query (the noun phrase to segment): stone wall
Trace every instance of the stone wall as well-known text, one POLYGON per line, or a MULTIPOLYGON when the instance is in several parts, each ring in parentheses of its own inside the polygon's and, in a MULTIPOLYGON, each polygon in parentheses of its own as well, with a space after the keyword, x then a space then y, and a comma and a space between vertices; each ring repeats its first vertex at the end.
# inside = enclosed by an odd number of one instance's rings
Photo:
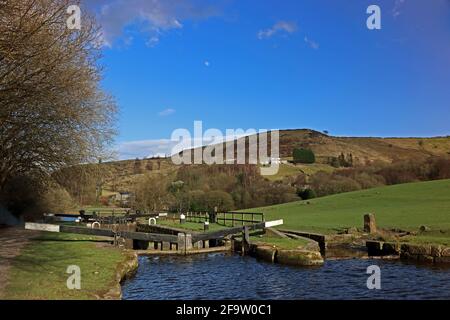
POLYGON ((366 241, 369 256, 376 256, 399 255, 403 259, 412 260, 420 262, 435 263, 450 263, 450 247, 438 245, 418 244, 403 244, 379 241, 366 241))
MULTIPOLYGON (((300 266, 312 266, 323 265, 324 261, 317 244, 315 248, 295 249, 281 249, 268 244, 260 244, 250 243, 248 251, 249 255, 268 262, 300 266)), ((233 251, 240 251, 242 248, 242 241, 234 239, 232 242, 232 247, 233 251)))
POLYGON ((440 246, 442 245, 419 245, 403 244, 401 247, 401 258, 423 262, 436 263, 450 263, 450 247, 440 246))
POLYGON ((107 300, 120 300, 122 297, 121 287, 121 283, 127 279, 131 278, 136 272, 138 268, 138 257, 136 253, 131 251, 126 250, 123 253, 125 257, 124 261, 120 263, 117 267, 115 277, 115 282, 113 287, 109 291, 99 298, 107 300))

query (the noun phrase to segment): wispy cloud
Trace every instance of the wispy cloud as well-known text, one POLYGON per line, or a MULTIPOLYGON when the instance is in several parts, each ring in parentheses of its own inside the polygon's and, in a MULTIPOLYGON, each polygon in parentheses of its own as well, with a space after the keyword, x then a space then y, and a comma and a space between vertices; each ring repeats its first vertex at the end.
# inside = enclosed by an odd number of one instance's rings
POLYGON ((151 47, 156 45, 159 41, 160 37, 169 31, 183 28, 182 20, 200 20, 219 15, 221 11, 217 5, 213 5, 209 2, 200 0, 84 0, 85 5, 94 10, 102 27, 102 37, 105 46, 112 46, 117 39, 123 36, 127 27, 134 26, 140 31, 148 36, 147 45, 151 47))
POLYGON ((146 45, 149 47, 154 47, 158 44, 160 40, 158 36, 152 36, 146 41, 146 45))
POLYGON ((276 22, 271 28, 260 30, 257 34, 258 39, 265 39, 270 38, 275 35, 280 33, 285 34, 289 34, 293 33, 297 31, 297 26, 295 22, 281 21, 276 22))
POLYGON ((169 116, 175 113, 176 111, 175 109, 169 108, 164 110, 163 110, 158 113, 158 115, 162 117, 169 116))
POLYGON ((311 48, 317 50, 319 49, 319 44, 316 42, 310 39, 306 36, 304 38, 304 42, 311 48))
POLYGON ((115 150, 120 160, 140 158, 147 158, 157 156, 171 156, 184 150, 219 143, 236 140, 254 133, 246 133, 240 134, 220 137, 213 137, 203 136, 199 138, 193 137, 185 137, 178 139, 166 139, 144 140, 122 142, 117 145, 115 150))
POLYGON ((132 141, 120 143, 117 147, 117 151, 120 160, 129 159, 149 157, 155 156, 170 155, 172 150, 177 142, 166 139, 161 139, 157 140, 148 140, 132 141))
POLYGON ((395 18, 401 14, 401 10, 403 5, 405 2, 405 0, 395 0, 394 7, 392 11, 392 14, 394 18, 395 18))

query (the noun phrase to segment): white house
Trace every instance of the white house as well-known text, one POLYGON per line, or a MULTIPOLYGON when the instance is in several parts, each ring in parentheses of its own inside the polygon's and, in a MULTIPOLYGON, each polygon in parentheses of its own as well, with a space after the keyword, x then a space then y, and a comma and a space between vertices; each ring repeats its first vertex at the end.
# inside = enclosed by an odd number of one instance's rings
POLYGON ((285 164, 288 162, 285 160, 283 160, 280 158, 271 157, 271 158, 263 160, 261 162, 262 165, 268 165, 275 164, 279 165, 281 164, 285 164))

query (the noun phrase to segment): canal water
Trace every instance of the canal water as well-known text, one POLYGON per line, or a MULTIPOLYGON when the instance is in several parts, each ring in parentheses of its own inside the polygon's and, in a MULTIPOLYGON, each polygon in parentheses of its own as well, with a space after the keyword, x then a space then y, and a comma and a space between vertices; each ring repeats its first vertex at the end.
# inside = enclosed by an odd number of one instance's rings
POLYGON ((304 299, 450 299, 450 268, 425 266, 397 261, 359 259, 337 260, 327 260, 322 267, 293 267, 267 263, 248 257, 225 253, 212 253, 203 255, 179 256, 139 257, 139 268, 135 277, 125 282, 122 288, 124 299, 154 300, 167 299, 304 299), (366 283, 369 276, 366 272, 369 265, 379 265, 381 272, 381 290, 369 290, 366 283))

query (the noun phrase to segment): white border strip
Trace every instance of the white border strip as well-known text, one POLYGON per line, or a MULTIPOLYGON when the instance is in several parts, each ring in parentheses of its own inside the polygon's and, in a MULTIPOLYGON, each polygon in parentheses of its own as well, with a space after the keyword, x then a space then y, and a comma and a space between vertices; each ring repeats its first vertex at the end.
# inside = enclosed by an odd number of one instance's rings
POLYGON ((48 224, 36 223, 32 223, 29 222, 25 223, 25 229, 28 230, 44 231, 53 232, 60 232, 60 226, 58 225, 48 224))
POLYGON ((268 228, 275 226, 278 226, 284 224, 283 219, 278 220, 265 222, 265 227, 268 228))

